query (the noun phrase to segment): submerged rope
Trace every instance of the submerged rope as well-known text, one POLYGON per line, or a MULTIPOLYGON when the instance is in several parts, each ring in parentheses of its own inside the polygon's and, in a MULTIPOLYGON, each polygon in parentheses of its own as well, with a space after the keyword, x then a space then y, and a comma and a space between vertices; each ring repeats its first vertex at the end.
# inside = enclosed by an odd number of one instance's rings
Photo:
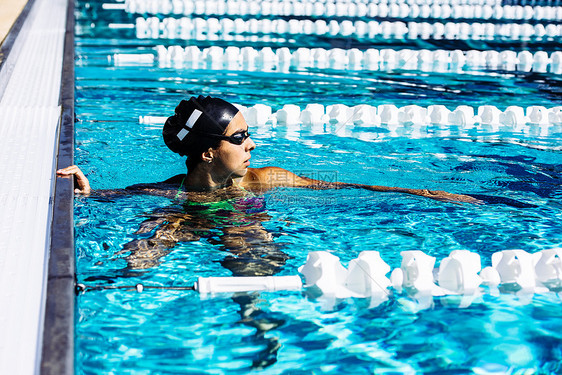
POLYGON ((146 289, 169 290, 195 290, 194 286, 160 286, 144 285, 140 283, 135 285, 124 285, 120 286, 104 285, 89 285, 78 283, 75 288, 76 294, 82 293, 91 290, 113 290, 120 289, 135 290, 140 293, 146 289))

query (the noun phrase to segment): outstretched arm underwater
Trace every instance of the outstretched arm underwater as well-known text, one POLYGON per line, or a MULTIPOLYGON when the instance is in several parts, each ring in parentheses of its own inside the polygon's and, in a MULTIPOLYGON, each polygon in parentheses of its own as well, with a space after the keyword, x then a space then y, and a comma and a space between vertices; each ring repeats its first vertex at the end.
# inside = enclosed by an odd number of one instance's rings
POLYGON ((264 167, 262 168, 249 168, 247 173, 239 184, 244 188, 255 191, 265 191, 277 187, 300 187, 318 189, 358 188, 380 192, 394 192, 415 195, 446 202, 461 202, 478 204, 483 202, 469 195, 454 194, 443 191, 422 189, 416 189, 370 185, 340 182, 327 182, 299 176, 287 170, 277 167, 264 167))

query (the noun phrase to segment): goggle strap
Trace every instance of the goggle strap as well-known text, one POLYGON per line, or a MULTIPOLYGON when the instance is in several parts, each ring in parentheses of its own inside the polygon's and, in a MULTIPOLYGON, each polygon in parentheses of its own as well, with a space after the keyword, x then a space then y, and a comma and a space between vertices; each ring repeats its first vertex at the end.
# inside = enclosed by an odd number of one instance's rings
POLYGON ((195 109, 190 116, 187 121, 185 125, 188 129, 191 129, 199 118, 203 112, 197 109, 195 109))
MULTIPOLYGON (((192 132, 199 135, 223 140, 232 141, 232 136, 228 136, 203 132, 192 128, 191 132, 192 132)), ((247 134, 247 136, 243 137, 242 138, 240 143, 234 143, 237 144, 242 144, 246 139, 250 137, 250 135, 248 131, 243 132, 247 134)), ((240 133, 236 133, 234 134, 238 134, 240 133)))

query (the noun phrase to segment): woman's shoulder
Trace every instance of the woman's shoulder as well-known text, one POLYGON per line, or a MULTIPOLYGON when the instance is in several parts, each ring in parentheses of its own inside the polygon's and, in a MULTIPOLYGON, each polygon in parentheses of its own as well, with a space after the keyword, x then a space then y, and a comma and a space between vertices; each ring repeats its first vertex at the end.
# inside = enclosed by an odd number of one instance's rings
POLYGON ((172 177, 160 183, 167 184, 175 184, 180 185, 184 180, 186 176, 186 174, 179 174, 177 175, 172 177))
POLYGON ((300 185, 295 183, 297 176, 287 170, 279 167, 267 166, 268 167, 256 168, 248 168, 248 170, 242 181, 242 187, 261 191, 276 187, 289 186, 298 186, 300 185))
POLYGON ((248 168, 247 172, 243 179, 244 184, 245 183, 264 182, 268 180, 273 176, 278 173, 287 172, 287 171, 279 167, 267 166, 268 167, 254 168, 248 168))
POLYGON ((288 173, 290 172, 282 168, 273 166, 265 166, 267 167, 255 168, 248 168, 248 171, 246 175, 250 179, 254 179, 266 176, 271 176, 272 174, 281 173, 288 173))
POLYGON ((124 190, 134 194, 134 193, 156 195, 169 195, 170 190, 176 191, 181 185, 185 177, 185 174, 181 174, 172 177, 166 180, 161 182, 149 183, 141 183, 132 185, 125 188, 124 190))

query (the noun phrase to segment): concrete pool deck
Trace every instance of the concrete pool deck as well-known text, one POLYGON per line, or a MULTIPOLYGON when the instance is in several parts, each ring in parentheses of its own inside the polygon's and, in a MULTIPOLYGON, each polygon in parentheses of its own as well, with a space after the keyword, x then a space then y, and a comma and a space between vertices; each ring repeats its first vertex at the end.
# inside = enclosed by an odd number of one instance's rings
POLYGON ((0 0, 0 44, 5 38, 8 33, 21 13, 27 2, 27 0, 0 0))
POLYGON ((74 273, 72 215, 72 181, 68 179, 55 179, 57 165, 72 163, 73 133, 73 2, 65 0, 0 0, 0 144, 0 180, 2 184, 0 197, 0 374, 73 374, 73 301, 74 273))

